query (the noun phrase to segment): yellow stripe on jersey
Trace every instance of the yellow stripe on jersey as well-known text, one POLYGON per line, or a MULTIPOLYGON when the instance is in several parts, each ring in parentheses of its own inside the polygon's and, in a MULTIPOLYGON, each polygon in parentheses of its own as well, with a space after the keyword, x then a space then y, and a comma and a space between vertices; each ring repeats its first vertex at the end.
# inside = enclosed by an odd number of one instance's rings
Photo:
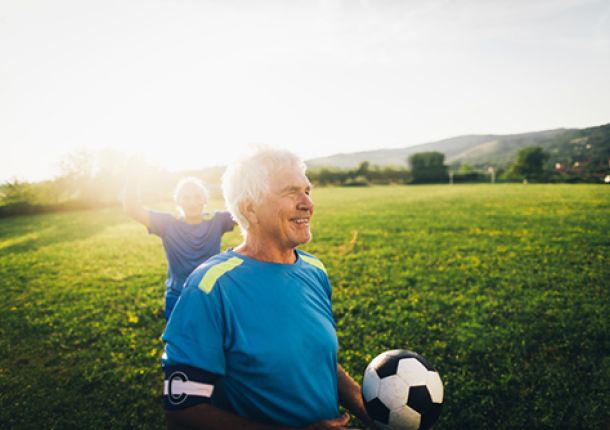
POLYGON ((327 272, 324 265, 323 264, 319 259, 312 257, 304 255, 300 255, 301 258, 306 262, 321 270, 326 274, 327 274, 327 272))
POLYGON ((217 280, 223 275, 243 263, 243 260, 237 257, 233 257, 229 259, 210 268, 205 274, 200 282, 198 287, 207 294, 211 292, 217 280))

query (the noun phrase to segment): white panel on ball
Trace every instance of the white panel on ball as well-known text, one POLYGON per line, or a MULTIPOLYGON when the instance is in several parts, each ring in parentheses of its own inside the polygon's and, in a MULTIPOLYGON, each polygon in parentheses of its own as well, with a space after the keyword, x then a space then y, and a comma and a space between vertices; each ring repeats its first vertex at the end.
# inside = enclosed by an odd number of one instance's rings
POLYGON ((367 369, 369 368, 373 369, 374 368, 380 367, 379 366, 383 360, 387 357, 388 353, 387 351, 377 356, 371 361, 367 367, 367 369))
POLYGON ((395 430, 415 430, 419 428, 421 420, 421 415, 416 411, 406 405, 390 413, 389 422, 390 426, 395 430))
POLYGON ((407 358, 400 360, 397 370, 397 374, 410 386, 424 385, 428 371, 423 364, 414 358, 407 358))
POLYGON ((406 404, 408 396, 408 387, 402 379, 396 375, 392 375, 381 379, 379 389, 378 398, 390 411, 398 408, 406 404))
POLYGON ((443 403, 443 385, 439 375, 437 372, 430 372, 429 370, 427 377, 426 384, 432 400, 435 403, 443 403))
POLYGON ((371 369, 367 369, 364 376, 362 389, 363 397, 366 402, 370 401, 378 396, 379 385, 381 381, 377 374, 375 370, 371 369))

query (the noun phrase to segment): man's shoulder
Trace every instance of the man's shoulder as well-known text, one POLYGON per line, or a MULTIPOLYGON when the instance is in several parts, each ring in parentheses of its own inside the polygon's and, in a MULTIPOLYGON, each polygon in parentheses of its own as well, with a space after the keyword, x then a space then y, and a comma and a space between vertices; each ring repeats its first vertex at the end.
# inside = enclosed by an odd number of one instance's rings
POLYGON ((226 210, 214 210, 214 211, 212 214, 213 217, 222 217, 231 216, 230 212, 226 210))
POLYGON ((148 216, 149 225, 148 226, 149 233, 154 234, 161 236, 165 235, 168 231, 168 228, 170 228, 178 221, 172 214, 168 212, 146 209, 148 216))
POLYGON ((207 294, 213 290, 219 279, 242 264, 245 261, 234 254, 227 251, 210 258, 195 269, 187 281, 187 287, 192 288, 196 288, 207 294))
POLYGON ((295 249, 300 259, 309 265, 314 267, 322 271, 327 275, 327 271, 323 263, 319 258, 314 255, 299 249, 295 249))

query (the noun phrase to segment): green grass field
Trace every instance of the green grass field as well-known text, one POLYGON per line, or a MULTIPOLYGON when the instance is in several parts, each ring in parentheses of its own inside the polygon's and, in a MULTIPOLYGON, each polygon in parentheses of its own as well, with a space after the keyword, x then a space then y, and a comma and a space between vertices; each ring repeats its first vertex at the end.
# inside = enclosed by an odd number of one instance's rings
MULTIPOLYGON (((610 187, 583 185, 463 185, 316 189, 313 193, 316 209, 313 225, 314 240, 303 248, 319 256, 326 264, 334 289, 334 311, 340 339, 340 362, 359 381, 369 360, 383 350, 401 348, 416 350, 438 368, 445 383, 445 407, 435 429, 607 429, 610 419, 610 187)), ((162 378, 160 369, 163 283, 166 268, 161 243, 117 209, 0 219, 0 429, 132 428, 159 429, 165 427, 161 403, 162 378)), ((241 240, 237 231, 225 236, 223 247, 234 246, 241 240)))

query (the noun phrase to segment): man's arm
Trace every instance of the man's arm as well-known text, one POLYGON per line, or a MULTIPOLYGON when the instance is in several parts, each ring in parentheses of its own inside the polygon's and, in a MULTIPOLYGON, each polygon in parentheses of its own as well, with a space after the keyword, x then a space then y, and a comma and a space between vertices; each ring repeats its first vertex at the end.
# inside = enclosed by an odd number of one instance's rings
MULTIPOLYGON (((166 411, 167 427, 168 430, 298 430, 289 427, 269 425, 255 422, 228 412, 207 404, 202 404, 178 411, 166 411)), ((336 419, 320 421, 304 428, 306 430, 343 430, 348 428, 349 415, 346 414, 336 419)))
POLYGON ((148 229, 151 226, 149 212, 140 202, 139 183, 136 179, 131 176, 127 178, 123 196, 123 206, 124 210, 130 217, 146 226, 148 229))
POLYGON ((286 427, 272 426, 266 425, 252 421, 207 404, 200 404, 189 408, 177 411, 166 411, 167 426, 168 430, 240 430, 292 430, 286 427))
POLYGON ((352 379, 338 363, 337 367, 338 385, 339 403, 351 412, 364 423, 368 426, 373 426, 373 422, 366 412, 361 392, 361 388, 359 384, 352 379))

